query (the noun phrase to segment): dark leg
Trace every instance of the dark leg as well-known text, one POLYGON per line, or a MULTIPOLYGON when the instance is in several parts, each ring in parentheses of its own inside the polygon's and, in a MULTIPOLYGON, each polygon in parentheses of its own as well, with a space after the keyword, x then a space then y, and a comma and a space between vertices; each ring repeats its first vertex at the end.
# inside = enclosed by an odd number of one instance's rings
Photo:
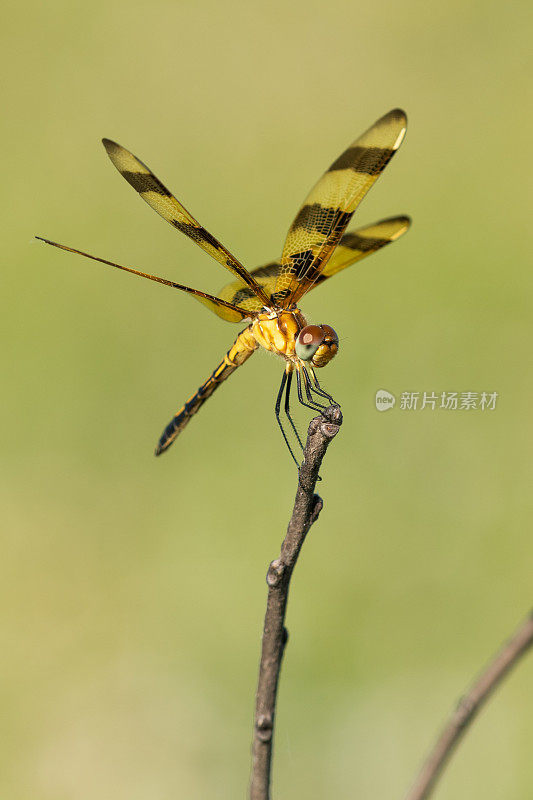
POLYGON ((329 400, 330 404, 336 404, 332 396, 324 390, 321 387, 319 383, 315 373, 312 367, 309 367, 309 372, 311 376, 312 381, 314 385, 314 390, 323 397, 329 400))
POLYGON ((287 380, 287 373, 284 371, 279 391, 276 399, 275 410, 276 419, 282 433, 283 438, 292 458, 299 470, 300 465, 294 454, 289 442, 281 421, 280 416, 281 401, 287 380))
POLYGON ((300 447, 303 451, 303 445, 300 437, 292 417, 290 413, 290 392, 293 372, 291 371, 287 373, 287 380, 285 396, 285 404, 284 409, 300 447))
POLYGON ((306 368, 304 366, 303 371, 303 376, 306 394, 309 402, 313 403, 321 409, 327 408, 328 406, 320 402, 313 397, 313 392, 314 390, 306 368))
MULTIPOLYGON (((306 392, 308 395, 308 399, 310 399, 313 404, 308 403, 304 401, 302 390, 301 381, 301 375, 299 370, 296 371, 297 388, 298 398, 300 403, 314 411, 322 412, 325 407, 315 404, 311 397, 309 397, 309 393, 308 388, 306 382, 306 392)), ((321 481, 322 480, 321 476, 318 476, 317 480, 321 481)), ((306 374, 304 369, 304 375, 306 374)))
MULTIPOLYGON (((321 412, 324 407, 318 404, 313 401, 312 397, 307 398, 309 402, 306 402, 303 397, 301 381, 301 375, 298 369, 296 373, 297 385, 297 391, 299 402, 303 405, 311 409, 311 410, 321 412)), ((307 390, 307 383, 306 388, 307 390)))

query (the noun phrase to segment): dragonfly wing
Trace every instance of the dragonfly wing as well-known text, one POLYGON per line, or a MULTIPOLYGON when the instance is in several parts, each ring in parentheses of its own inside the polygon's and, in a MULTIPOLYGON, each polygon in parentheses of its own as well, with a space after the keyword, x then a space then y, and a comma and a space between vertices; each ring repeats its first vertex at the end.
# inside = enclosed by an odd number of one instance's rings
POLYGON ((161 435, 154 455, 159 455, 168 449, 173 442, 205 402, 222 383, 253 354, 258 345, 248 328, 239 334, 233 345, 208 379, 201 385, 197 391, 176 413, 161 435))
POLYGON ((311 288, 320 284, 337 273, 394 241, 407 232, 411 224, 411 219, 407 216, 400 216, 385 219, 371 225, 356 229, 355 231, 346 233, 341 240, 311 288))
MULTIPOLYGON (((248 287, 244 287, 240 281, 234 281, 224 286, 217 296, 223 300, 253 313, 259 312, 264 305, 253 293, 248 287)), ((271 262, 255 269, 250 273, 269 297, 269 303, 266 305, 274 305, 273 300, 270 299, 275 289, 277 279, 279 274, 280 266, 280 262, 271 262)))
POLYGON ((139 194, 144 201, 169 223, 191 239, 237 277, 257 295, 264 303, 266 299, 260 287, 241 263, 213 236, 204 228, 194 218, 150 170, 147 166, 130 152, 118 144, 108 139, 102 140, 110 159, 122 176, 139 194))
POLYGON ((282 267, 276 284, 276 294, 285 307, 297 302, 311 287, 337 245, 354 211, 399 147, 405 135, 407 121, 405 113, 399 109, 394 109, 380 119, 342 153, 319 180, 308 195, 290 228, 284 246, 281 261, 282 267))
MULTIPOLYGON (((344 235, 312 287, 313 288, 342 270, 396 240, 408 230, 411 224, 411 219, 407 216, 404 215, 385 219, 371 225, 362 227, 344 235)), ((232 282, 223 288, 218 296, 225 301, 255 311, 259 311, 256 298, 245 293, 249 290, 242 289, 240 282, 232 282)), ((250 272, 268 293, 274 293, 277 279, 282 269, 282 263, 274 261, 255 269, 250 272)))
POLYGON ((249 312, 219 298, 181 284, 176 283, 168 279, 146 273, 133 268, 120 265, 110 261, 44 238, 37 236, 36 238, 48 244, 63 250, 80 255, 99 262, 151 280, 180 290, 191 295, 224 320, 232 322, 239 322, 248 317, 252 316, 249 312))

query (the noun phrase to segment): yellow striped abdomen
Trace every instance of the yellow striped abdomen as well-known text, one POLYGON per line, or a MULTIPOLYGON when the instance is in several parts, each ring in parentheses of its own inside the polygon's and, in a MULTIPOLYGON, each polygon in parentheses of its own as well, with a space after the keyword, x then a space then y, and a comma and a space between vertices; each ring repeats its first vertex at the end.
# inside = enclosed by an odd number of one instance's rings
POLYGON ((248 327, 239 334, 233 345, 207 380, 199 387, 197 391, 176 413, 165 429, 159 441, 154 454, 159 455, 168 448, 191 419, 220 384, 224 382, 234 371, 246 361, 259 346, 248 327))

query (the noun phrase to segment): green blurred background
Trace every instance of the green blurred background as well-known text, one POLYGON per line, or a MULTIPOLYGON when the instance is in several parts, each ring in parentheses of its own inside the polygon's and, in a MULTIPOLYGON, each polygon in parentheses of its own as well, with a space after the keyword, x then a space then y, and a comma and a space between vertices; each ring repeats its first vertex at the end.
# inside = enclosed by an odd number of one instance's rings
MULTIPOLYGON (((531 201, 530 4, 492 2, 272 3, 98 2, 10 5, 2 30, 4 192, 5 366, 2 463, 2 687, 0 795, 11 800, 139 800, 174 797, 231 799, 245 796, 267 564, 279 551, 297 480, 272 415, 282 364, 261 352, 219 391, 164 458, 153 459, 153 446, 173 412, 213 370, 239 329, 219 320, 186 296, 31 241, 34 233, 213 292, 227 281, 222 269, 141 203, 108 161, 99 138, 115 138, 146 161, 197 217, 250 267, 278 256, 289 224, 311 184, 352 139, 393 106, 405 107, 411 123, 401 150, 357 213, 359 225, 401 212, 413 215, 413 228, 405 238, 312 293, 302 305, 310 320, 332 323, 342 339, 339 357, 320 377, 343 406, 345 424, 323 467, 324 512, 309 538, 295 576, 287 621, 291 636, 282 677, 275 754, 276 798, 400 798, 461 690, 529 610, 532 601, 531 536, 531 201), (381 387, 393 391, 498 391, 494 412, 374 410, 374 392, 381 387)), ((436 793, 436 799, 532 797, 533 660, 522 664, 474 725, 436 793)))

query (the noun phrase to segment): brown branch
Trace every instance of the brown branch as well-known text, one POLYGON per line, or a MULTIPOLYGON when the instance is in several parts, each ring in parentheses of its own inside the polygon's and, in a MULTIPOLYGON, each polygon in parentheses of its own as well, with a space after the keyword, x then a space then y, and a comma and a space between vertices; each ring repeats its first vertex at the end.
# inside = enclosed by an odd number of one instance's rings
POLYGON ((480 709, 491 694, 533 643, 533 611, 521 625, 509 641, 505 644, 466 694, 462 697, 421 769, 405 800, 426 800, 430 795, 439 777, 458 743, 480 709))
POLYGON ((258 686, 256 696, 255 720, 252 750, 252 772, 250 788, 250 800, 269 800, 274 721, 278 682, 284 648, 288 637, 284 624, 291 576, 307 533, 317 518, 323 506, 321 498, 314 493, 321 463, 329 444, 337 433, 342 423, 342 415, 339 406, 330 406, 321 417, 314 418, 309 425, 308 436, 304 452, 304 461, 299 472, 299 479, 293 511, 281 549, 280 557, 270 564, 267 575, 268 595, 264 624, 258 686))

